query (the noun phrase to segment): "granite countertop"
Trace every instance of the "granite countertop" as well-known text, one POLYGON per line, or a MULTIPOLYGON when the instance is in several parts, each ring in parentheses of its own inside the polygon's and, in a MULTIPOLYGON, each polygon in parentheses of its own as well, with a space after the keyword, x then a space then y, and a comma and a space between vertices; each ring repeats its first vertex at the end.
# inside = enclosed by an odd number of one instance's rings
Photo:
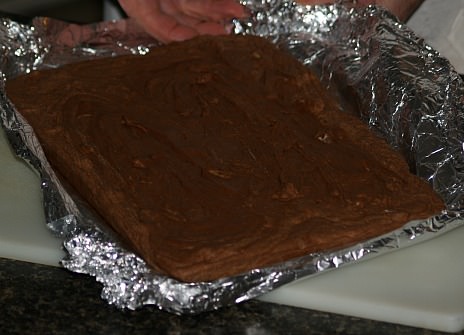
POLYGON ((291 334, 389 334, 428 335, 449 334, 434 331, 315 311, 296 308, 253 300, 216 311, 204 313, 196 316, 178 316, 161 311, 153 307, 144 307, 138 311, 121 310, 109 305, 100 298, 101 287, 92 277, 71 273, 64 269, 0 258, 0 334, 186 334, 235 334, 258 335, 291 334))

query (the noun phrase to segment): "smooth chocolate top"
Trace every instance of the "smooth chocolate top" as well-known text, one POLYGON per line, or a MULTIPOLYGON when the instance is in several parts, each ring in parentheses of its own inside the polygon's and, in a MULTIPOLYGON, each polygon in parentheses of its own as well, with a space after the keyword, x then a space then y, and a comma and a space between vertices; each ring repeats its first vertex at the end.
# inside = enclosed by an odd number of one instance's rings
POLYGON ((19 111, 33 127, 52 166, 71 183, 125 241, 154 268, 182 281, 207 281, 274 264, 311 253, 341 248, 393 231, 413 219, 426 218, 441 211, 445 206, 428 184, 410 173, 404 160, 356 118, 340 111, 318 79, 295 59, 263 38, 248 36, 226 36, 222 37, 202 37, 153 49, 146 56, 126 56, 81 62, 52 70, 38 71, 7 82, 7 93, 19 111))

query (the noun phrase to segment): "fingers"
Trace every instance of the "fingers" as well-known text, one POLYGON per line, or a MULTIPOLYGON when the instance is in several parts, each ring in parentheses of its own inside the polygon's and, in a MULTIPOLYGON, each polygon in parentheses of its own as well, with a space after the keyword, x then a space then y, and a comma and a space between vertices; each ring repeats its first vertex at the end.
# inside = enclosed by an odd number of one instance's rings
POLYGON ((179 0, 175 2, 180 10, 190 16, 209 21, 218 21, 229 20, 235 18, 242 18, 246 16, 246 11, 244 7, 235 0, 179 0))
POLYGON ((175 17, 165 13, 158 7, 151 11, 151 13, 147 13, 139 18, 140 24, 146 29, 148 33, 165 43, 173 41, 178 41, 192 38, 198 34, 196 30, 191 27, 195 22, 188 22, 187 18, 185 18, 180 21, 180 16, 175 17))
POLYGON ((233 18, 238 17, 244 17, 246 14, 244 7, 234 0, 119 0, 121 6, 129 16, 133 18, 150 34, 162 42, 178 41, 188 39, 201 34, 219 35, 228 33, 225 24, 233 18))

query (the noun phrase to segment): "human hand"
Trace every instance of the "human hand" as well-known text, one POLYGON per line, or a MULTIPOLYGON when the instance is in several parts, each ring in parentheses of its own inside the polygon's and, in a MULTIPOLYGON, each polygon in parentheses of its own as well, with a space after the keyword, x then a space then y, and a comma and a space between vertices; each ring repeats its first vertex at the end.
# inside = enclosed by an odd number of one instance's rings
POLYGON ((118 0, 121 6, 129 17, 133 18, 140 26, 152 36, 165 43, 184 40, 203 34, 214 35, 219 35, 228 33, 227 28, 227 24, 231 19, 245 17, 246 13, 245 8, 235 0, 118 0))
MULTIPOLYGON (((380 6, 388 10, 400 19, 400 20, 405 21, 410 17, 423 1, 424 0, 402 0, 404 1, 396 0, 357 0, 356 3, 359 6, 367 6, 373 4, 380 6)), ((314 5, 327 4, 334 3, 334 0, 298 0, 296 1, 302 4, 314 5)))

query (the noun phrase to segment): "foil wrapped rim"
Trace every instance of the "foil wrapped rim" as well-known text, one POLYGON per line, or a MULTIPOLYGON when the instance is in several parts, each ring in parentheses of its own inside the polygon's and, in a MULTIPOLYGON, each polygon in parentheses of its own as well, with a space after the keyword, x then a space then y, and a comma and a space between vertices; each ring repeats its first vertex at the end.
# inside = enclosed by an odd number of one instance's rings
MULTIPOLYGON (((463 192, 462 169, 463 132, 460 126, 464 110, 464 84, 449 63, 386 11, 372 6, 362 9, 340 4, 328 6, 303 6, 283 0, 246 0, 244 4, 251 10, 250 19, 233 21, 235 33, 265 36, 280 46, 287 48, 295 57, 318 73, 328 87, 338 93, 348 90, 358 97, 359 116, 394 147, 401 151, 418 175, 429 181, 446 202, 449 210, 426 220, 409 222, 401 229, 341 250, 331 250, 298 258, 270 267, 211 282, 186 283, 152 272, 142 259, 123 249, 117 239, 79 197, 59 181, 48 164, 33 131, 9 102, 2 87, 0 91, 0 110, 5 131, 15 152, 41 174, 47 224, 52 231, 65 239, 64 247, 68 254, 61 264, 69 270, 90 275, 103 284, 102 297, 120 308, 136 309, 148 304, 178 314, 194 314, 251 299, 291 282, 421 242, 462 225, 463 192)), ((44 18, 36 18, 31 22, 21 23, 5 17, 0 23, 0 38, 3 44, 1 70, 4 79, 32 71, 87 59, 131 53, 143 54, 160 44, 142 32, 129 20, 80 26, 44 18)))

